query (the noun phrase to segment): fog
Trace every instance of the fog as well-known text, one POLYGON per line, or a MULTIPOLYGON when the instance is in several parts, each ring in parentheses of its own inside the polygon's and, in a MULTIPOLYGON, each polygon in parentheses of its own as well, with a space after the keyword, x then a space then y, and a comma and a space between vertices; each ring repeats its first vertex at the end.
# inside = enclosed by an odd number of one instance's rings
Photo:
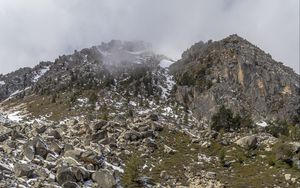
POLYGON ((231 34, 236 33, 271 54, 275 60, 281 61, 286 65, 292 67, 296 72, 300 73, 299 60, 299 0, 184 0, 127 0, 43 0, 0 0, 0 73, 6 73, 25 66, 33 66, 44 60, 53 60, 60 55, 72 53, 76 49, 80 49, 115 39, 126 40, 143 40, 151 43, 156 51, 176 60, 181 56, 182 52, 196 42, 201 40, 206 41, 210 39, 219 40, 231 34))

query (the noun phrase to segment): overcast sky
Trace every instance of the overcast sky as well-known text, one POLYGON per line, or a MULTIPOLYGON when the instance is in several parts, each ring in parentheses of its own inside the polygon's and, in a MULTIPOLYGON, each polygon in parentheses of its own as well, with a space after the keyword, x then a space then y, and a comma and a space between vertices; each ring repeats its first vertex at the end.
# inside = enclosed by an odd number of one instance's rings
POLYGON ((206 41, 210 39, 219 40, 231 34, 236 33, 253 43, 272 55, 275 60, 281 61, 299 73, 299 0, 125 0, 0 0, 0 73, 6 73, 25 66, 33 66, 42 60, 53 60, 60 55, 72 53, 75 49, 79 49, 106 42, 112 39, 131 40, 144 40, 152 43, 157 51, 175 59, 179 58, 182 52, 196 42, 201 40, 206 41))

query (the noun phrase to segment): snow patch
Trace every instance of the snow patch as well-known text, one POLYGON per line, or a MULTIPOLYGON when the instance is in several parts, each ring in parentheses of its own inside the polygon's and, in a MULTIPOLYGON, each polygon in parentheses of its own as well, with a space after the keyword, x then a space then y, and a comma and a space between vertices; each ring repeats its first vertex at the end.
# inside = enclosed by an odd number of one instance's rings
POLYGON ((161 60, 159 66, 163 68, 167 68, 172 64, 175 62, 166 59, 162 59, 164 60, 161 60))
POLYGON ((40 78, 41 77, 48 71, 50 71, 48 70, 50 69, 48 65, 47 67, 45 67, 41 69, 37 72, 35 77, 33 78, 33 82, 37 82, 40 78))
POLYGON ((20 111, 16 111, 10 114, 7 115, 9 116, 7 116, 9 120, 16 122, 20 122, 22 120, 23 116, 19 115, 20 113, 20 111))
POLYGON ((264 121, 260 121, 255 124, 261 127, 267 127, 269 125, 264 121))
POLYGON ((105 160, 105 165, 109 166, 113 168, 113 170, 120 171, 118 172, 124 173, 124 170, 123 169, 119 167, 109 163, 106 161, 105 160))
POLYGON ((0 81, 0 86, 3 85, 5 85, 5 82, 4 81, 0 81))
POLYGON ((130 101, 129 104, 135 107, 138 105, 133 101, 130 101))
POLYGON ((104 56, 102 57, 106 57, 110 55, 111 55, 111 53, 106 51, 101 50, 99 47, 97 48, 99 52, 104 56))

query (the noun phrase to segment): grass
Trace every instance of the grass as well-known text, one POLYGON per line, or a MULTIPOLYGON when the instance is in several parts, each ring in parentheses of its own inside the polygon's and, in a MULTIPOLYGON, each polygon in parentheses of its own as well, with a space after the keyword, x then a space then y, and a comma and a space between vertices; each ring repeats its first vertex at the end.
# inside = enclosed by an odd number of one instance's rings
MULTIPOLYGON (((205 153, 210 156, 222 155, 222 149, 225 150, 225 161, 232 161, 230 168, 222 167, 222 164, 216 168, 211 167, 211 170, 217 172, 217 176, 219 180, 223 183, 227 183, 226 185, 229 187, 272 187, 278 185, 285 187, 286 185, 284 177, 284 173, 290 174, 294 177, 300 177, 300 172, 292 168, 287 165, 275 160, 274 152, 269 152, 262 150, 258 149, 253 151, 248 151, 233 144, 228 146, 222 146, 218 143, 214 142, 211 147, 204 150, 205 153)), ((291 184, 289 187, 293 187, 291 184)))

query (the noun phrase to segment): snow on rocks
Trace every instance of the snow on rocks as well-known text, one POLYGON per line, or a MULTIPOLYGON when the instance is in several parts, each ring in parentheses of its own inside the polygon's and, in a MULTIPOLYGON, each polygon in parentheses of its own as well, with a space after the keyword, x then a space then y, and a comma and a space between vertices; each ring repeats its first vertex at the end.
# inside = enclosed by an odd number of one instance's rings
POLYGON ((49 71, 50 67, 51 66, 46 66, 36 72, 36 74, 34 78, 33 77, 33 82, 37 82, 40 78, 41 77, 47 72, 49 71))
POLYGON ((23 117, 23 116, 20 115, 20 111, 16 111, 7 115, 8 119, 15 122, 19 122, 22 121, 23 117))
POLYGON ((165 59, 163 59, 162 61, 161 59, 159 66, 163 68, 168 68, 171 64, 175 63, 173 61, 165 59))
POLYGON ((264 128, 265 127, 269 126, 268 125, 265 121, 260 121, 255 124, 257 125, 264 128))

